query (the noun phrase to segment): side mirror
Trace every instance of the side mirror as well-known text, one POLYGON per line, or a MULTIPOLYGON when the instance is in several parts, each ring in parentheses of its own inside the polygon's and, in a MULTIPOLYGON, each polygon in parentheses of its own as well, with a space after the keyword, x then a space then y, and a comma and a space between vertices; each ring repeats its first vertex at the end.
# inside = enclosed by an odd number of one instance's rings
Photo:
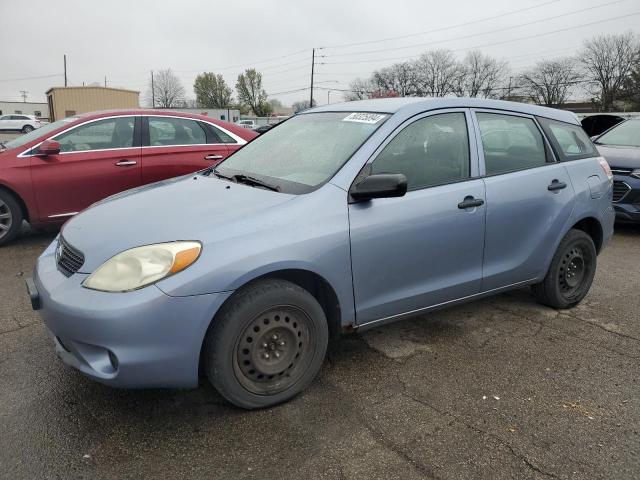
POLYGON ((60 143, 54 140, 46 140, 39 146, 37 156, 43 156, 54 155, 60 153, 60 143))
POLYGON ((374 174, 366 177, 352 188, 350 193, 352 198, 357 201, 363 201, 375 198, 381 198, 400 197, 405 195, 407 191, 407 177, 403 174, 388 174, 374 174))

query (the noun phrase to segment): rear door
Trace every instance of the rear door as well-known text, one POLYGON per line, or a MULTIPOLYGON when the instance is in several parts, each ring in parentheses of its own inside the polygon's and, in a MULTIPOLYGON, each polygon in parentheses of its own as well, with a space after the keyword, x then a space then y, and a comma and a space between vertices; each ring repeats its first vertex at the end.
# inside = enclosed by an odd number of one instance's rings
POLYGON ((207 123, 195 119, 173 116, 143 116, 142 183, 148 183, 191 173, 219 163, 228 156, 230 150, 225 143, 235 141, 219 129, 207 123))
POLYGON ((382 198, 349 205, 353 282, 358 325, 410 312, 478 293, 481 285, 485 217, 483 180, 478 177, 476 145, 475 140, 470 145, 469 138, 474 138, 469 111, 461 109, 434 112, 410 120, 397 131, 395 136, 382 147, 370 166, 371 173, 404 173, 408 180, 408 191, 405 196, 397 198, 382 198))
POLYGON ((75 126, 51 138, 61 143, 61 150, 59 154, 42 157, 31 156, 32 181, 42 221, 62 219, 69 217, 97 201, 114 194, 140 185, 140 138, 139 116, 118 116, 94 120, 75 126))
POLYGON ((568 173, 564 165, 556 160, 536 120, 530 116, 499 111, 474 110, 481 161, 481 167, 486 187, 486 227, 482 290, 486 291, 531 280, 543 273, 549 250, 554 248, 559 234, 571 215, 574 199, 574 193, 568 173))

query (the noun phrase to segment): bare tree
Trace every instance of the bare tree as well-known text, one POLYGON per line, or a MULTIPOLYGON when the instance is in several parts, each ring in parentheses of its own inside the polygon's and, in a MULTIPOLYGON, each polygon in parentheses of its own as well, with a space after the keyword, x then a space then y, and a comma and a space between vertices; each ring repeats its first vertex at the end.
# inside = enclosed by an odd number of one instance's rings
POLYGON ((576 66, 575 60, 571 57, 559 59, 538 61, 534 67, 517 78, 517 87, 526 97, 530 98, 533 102, 550 107, 556 107, 561 106, 565 103, 581 76, 576 66))
POLYGON ((507 62, 496 59, 479 51, 471 51, 464 57, 459 66, 460 69, 459 82, 455 87, 455 93, 459 96, 491 98, 499 97, 499 85, 502 84, 509 71, 509 67, 507 62))
POLYGON ((637 36, 631 31, 624 34, 602 35, 585 42, 584 46, 578 57, 580 62, 585 70, 593 79, 593 89, 602 111, 609 111, 614 107, 614 103, 620 94, 624 84, 640 57, 640 43, 637 36))
POLYGON ((151 80, 149 82, 148 91, 146 96, 148 101, 153 107, 168 108, 173 108, 181 106, 185 104, 185 90, 177 76, 173 73, 171 69, 158 70, 153 75, 153 87, 151 80))
POLYGON ((418 77, 415 64, 408 62, 398 63, 380 70, 373 73, 371 81, 375 86, 378 91, 393 92, 402 97, 416 95, 419 90, 417 82, 418 77))
MULTIPOLYGON (((305 110, 311 107, 309 105, 309 100, 302 100, 300 101, 294 102, 292 105, 292 109, 294 113, 297 113, 305 110)), ((316 102, 314 99, 312 107, 316 107, 316 102)))
POLYGON ((258 116, 267 116, 272 111, 272 107, 267 101, 267 94, 262 85, 262 75, 254 69, 248 69, 243 73, 238 76, 236 86, 239 102, 245 104, 250 107, 254 114, 258 116))
POLYGON ((417 89, 416 94, 419 95, 441 97, 454 93, 462 75, 461 69, 453 53, 449 50, 440 49, 427 52, 420 56, 416 63, 415 68, 417 89))
POLYGON ((349 87, 350 91, 344 92, 343 97, 345 101, 350 101, 361 100, 370 98, 371 92, 376 89, 372 84, 371 80, 367 79, 356 78, 355 80, 351 81, 349 87))

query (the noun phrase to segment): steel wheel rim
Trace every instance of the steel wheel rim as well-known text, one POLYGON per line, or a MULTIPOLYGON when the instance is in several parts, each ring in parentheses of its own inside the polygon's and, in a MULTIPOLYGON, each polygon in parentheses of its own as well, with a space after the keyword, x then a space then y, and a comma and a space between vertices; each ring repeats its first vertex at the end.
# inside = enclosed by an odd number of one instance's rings
POLYGON ((6 236, 11 228, 13 220, 11 211, 6 203, 0 199, 0 238, 6 236))
POLYGON ((581 246, 574 246, 566 252, 561 262, 558 274, 558 279, 561 293, 567 298, 571 298, 577 296, 584 285, 585 279, 587 278, 591 261, 590 255, 581 246))
POLYGON ((273 307, 254 317, 238 339, 234 351, 234 374, 243 387, 254 394, 263 395, 272 395, 285 391, 301 379, 313 360, 314 353, 310 340, 314 332, 313 325, 308 315, 298 307, 281 305, 273 307))

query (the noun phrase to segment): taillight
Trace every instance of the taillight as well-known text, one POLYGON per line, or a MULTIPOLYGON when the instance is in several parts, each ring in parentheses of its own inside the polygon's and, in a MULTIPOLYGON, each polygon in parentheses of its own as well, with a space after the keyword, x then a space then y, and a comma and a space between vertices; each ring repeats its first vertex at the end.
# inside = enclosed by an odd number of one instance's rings
POLYGON ((599 161, 599 162, 605 174, 609 180, 609 181, 613 181, 613 174, 607 161, 603 158, 602 157, 599 161))

